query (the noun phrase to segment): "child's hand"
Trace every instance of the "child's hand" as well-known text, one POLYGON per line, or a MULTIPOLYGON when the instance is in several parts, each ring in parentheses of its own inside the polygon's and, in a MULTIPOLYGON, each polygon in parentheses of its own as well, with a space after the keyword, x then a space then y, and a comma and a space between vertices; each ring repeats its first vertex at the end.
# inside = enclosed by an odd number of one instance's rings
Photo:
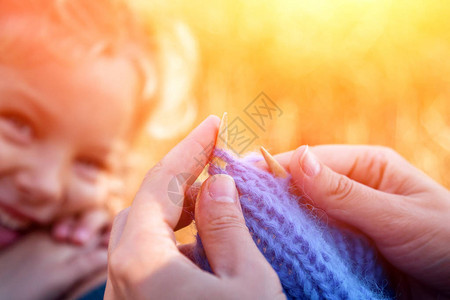
POLYGON ((109 237, 109 233, 112 221, 111 213, 104 209, 96 209, 94 210, 86 211, 80 217, 68 216, 58 221, 52 228, 52 236, 59 241, 64 241, 80 245, 83 245, 99 236, 103 236, 103 244, 106 245, 109 237))
POLYGON ((0 253, 0 264, 1 268, 0 277, 0 299, 53 299, 60 298, 76 285, 89 277, 105 270, 107 262, 107 250, 103 247, 99 247, 99 241, 94 241, 83 247, 66 244, 58 243, 46 232, 33 232, 0 253))

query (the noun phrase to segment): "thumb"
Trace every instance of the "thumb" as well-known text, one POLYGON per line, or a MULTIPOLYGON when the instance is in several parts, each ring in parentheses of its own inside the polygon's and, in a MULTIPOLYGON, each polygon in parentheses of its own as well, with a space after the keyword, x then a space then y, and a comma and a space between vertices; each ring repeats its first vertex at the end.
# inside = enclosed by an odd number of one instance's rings
POLYGON ((254 269, 262 271, 261 267, 268 268, 268 264, 254 243, 246 225, 240 206, 238 194, 233 178, 227 175, 219 174, 208 178, 203 184, 196 205, 196 212, 195 216, 198 229, 208 260, 213 271, 218 277, 223 277, 248 274, 247 275, 252 276, 249 272, 253 274, 258 274, 254 269))
POLYGON ((381 233, 380 228, 396 219, 397 214, 401 217, 402 205, 402 200, 399 196, 376 190, 353 180, 344 175, 335 172, 319 161, 313 153, 309 151, 308 146, 302 146, 293 153, 289 166, 293 181, 295 186, 309 198, 311 199, 314 205, 323 209, 333 218, 354 226, 376 240, 381 233))

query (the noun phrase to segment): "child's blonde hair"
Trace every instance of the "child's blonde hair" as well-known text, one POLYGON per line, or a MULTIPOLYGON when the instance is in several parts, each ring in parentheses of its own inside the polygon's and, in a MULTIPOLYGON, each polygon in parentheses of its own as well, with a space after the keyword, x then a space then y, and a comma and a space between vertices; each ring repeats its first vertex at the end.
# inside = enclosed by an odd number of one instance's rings
MULTIPOLYGON (((150 27, 139 23, 138 18, 134 15, 123 1, 113 0, 11 0, 0 2, 0 64, 24 68, 28 68, 47 60, 61 62, 67 64, 77 64, 80 60, 96 57, 124 57, 134 64, 141 79, 140 96, 136 103, 136 114, 133 126, 135 133, 147 123, 150 112, 154 112, 157 119, 161 119, 161 114, 154 111, 158 108, 163 111, 169 108, 172 114, 176 114, 176 107, 186 100, 186 95, 171 96, 170 99, 162 99, 170 88, 170 83, 160 81, 167 81, 167 70, 161 70, 167 66, 160 58, 168 55, 161 54, 150 27)), ((186 85, 179 92, 187 94, 192 79, 188 76, 181 81, 186 85)))

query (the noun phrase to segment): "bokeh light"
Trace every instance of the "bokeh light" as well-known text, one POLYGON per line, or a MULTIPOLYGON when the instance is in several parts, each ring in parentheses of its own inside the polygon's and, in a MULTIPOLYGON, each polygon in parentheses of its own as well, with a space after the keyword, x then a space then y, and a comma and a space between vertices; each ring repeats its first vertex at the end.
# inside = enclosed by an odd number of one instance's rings
MULTIPOLYGON (((197 123, 211 113, 220 115, 226 110, 231 118, 239 116, 256 131, 259 137, 253 146, 264 145, 273 153, 291 150, 303 144, 311 145, 337 143, 386 145, 393 148, 437 181, 450 188, 450 83, 450 4, 445 1, 365 1, 355 0, 333 1, 329 0, 301 1, 276 0, 266 1, 230 1, 226 0, 207 2, 197 0, 159 1, 143 1, 132 1, 145 18, 153 18, 161 21, 180 20, 189 27, 196 41, 199 59, 192 103, 197 109, 197 123), (283 115, 269 123, 265 131, 259 130, 244 113, 244 109, 263 90, 283 111, 283 115)), ((176 142, 177 138, 160 145, 156 151, 155 159, 159 158, 176 142)))

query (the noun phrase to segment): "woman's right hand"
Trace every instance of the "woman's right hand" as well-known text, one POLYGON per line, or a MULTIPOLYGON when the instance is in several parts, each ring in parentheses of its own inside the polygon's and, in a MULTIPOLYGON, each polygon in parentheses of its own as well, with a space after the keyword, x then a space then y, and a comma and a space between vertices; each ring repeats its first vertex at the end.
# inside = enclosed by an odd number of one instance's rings
POLYGON ((0 252, 0 299, 55 299, 63 296, 76 285, 84 281, 91 276, 106 269, 107 259, 107 250, 96 242, 83 247, 61 243, 54 240, 48 232, 34 232, 24 237, 19 241, 0 252))

